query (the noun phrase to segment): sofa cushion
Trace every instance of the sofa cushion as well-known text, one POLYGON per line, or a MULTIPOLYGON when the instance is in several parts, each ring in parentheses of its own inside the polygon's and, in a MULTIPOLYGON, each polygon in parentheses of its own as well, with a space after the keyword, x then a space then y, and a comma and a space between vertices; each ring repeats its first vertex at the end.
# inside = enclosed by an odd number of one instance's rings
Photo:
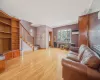
POLYGON ((92 52, 88 49, 87 48, 84 52, 84 53, 82 57, 81 63, 84 64, 86 64, 88 60, 91 56, 93 56, 92 52))
POLYGON ((78 53, 71 51, 70 50, 68 54, 73 54, 78 56, 78 53))
POLYGON ((81 63, 87 65, 89 67, 96 69, 99 67, 100 63, 100 59, 95 56, 93 51, 89 49, 88 49, 86 50, 85 50, 82 58, 81 63))
POLYGON ((81 57, 83 58, 88 57, 92 57, 90 56, 94 55, 93 51, 89 50, 91 49, 86 49, 84 52, 83 56, 81 57))
POLYGON ((81 63, 83 64, 87 64, 88 61, 91 56, 92 58, 92 55, 88 55, 90 56, 87 56, 83 58, 82 57, 81 63))
POLYGON ((79 49, 78 59, 81 60, 81 58, 84 52, 87 48, 87 46, 83 45, 81 45, 79 49))
POLYGON ((88 58, 86 65, 89 67, 96 69, 98 69, 100 64, 100 59, 99 59, 95 56, 90 56, 92 57, 88 58))

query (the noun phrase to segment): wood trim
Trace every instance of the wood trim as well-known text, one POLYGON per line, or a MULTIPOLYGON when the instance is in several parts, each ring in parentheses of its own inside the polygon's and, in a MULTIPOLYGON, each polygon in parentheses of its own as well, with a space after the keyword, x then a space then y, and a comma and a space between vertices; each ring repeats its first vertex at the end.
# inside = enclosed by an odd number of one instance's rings
POLYGON ((53 32, 49 31, 51 32, 49 32, 50 40, 49 46, 53 47, 53 32))
POLYGON ((6 17, 7 18, 13 19, 17 21, 21 21, 20 20, 16 18, 9 15, 2 10, 0 10, 0 13, 4 14, 6 17))
POLYGON ((100 12, 100 10, 93 12, 81 15, 82 16, 78 16, 80 17, 84 16, 89 15, 100 12))
POLYGON ((11 19, 13 17, 10 16, 2 10, 0 10, 0 13, 4 14, 6 17, 11 19))
POLYGON ((47 49, 45 48, 39 48, 42 49, 47 49))

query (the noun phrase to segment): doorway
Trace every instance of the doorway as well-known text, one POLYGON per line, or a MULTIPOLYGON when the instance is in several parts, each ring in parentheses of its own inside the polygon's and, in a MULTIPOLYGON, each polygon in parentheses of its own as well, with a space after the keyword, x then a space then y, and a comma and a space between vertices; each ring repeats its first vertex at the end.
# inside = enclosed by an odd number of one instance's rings
POLYGON ((53 41, 53 36, 52 32, 49 32, 49 47, 53 47, 53 42, 52 39, 53 41))

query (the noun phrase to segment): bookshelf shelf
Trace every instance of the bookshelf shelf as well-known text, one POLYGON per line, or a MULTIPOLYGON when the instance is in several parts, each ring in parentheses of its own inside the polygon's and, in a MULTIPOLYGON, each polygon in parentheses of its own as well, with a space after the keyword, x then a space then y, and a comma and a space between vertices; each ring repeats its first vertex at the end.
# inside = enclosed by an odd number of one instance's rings
POLYGON ((11 34, 11 32, 7 32, 1 31, 0 32, 1 33, 11 34))
POLYGON ((0 20, 0 24, 1 23, 5 25, 11 26, 11 25, 7 23, 0 20))

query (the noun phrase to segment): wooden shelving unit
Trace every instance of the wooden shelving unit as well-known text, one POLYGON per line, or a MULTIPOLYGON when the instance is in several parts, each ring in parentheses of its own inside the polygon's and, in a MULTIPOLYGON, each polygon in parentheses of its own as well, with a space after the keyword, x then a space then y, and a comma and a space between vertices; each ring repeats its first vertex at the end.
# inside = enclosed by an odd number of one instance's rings
POLYGON ((5 55, 6 59, 8 59, 19 56, 20 55, 19 46, 20 42, 19 44, 20 41, 19 40, 19 28, 20 30, 19 25, 19 20, 8 15, 2 11, 0 9, 0 54, 1 54, 5 55), (18 52, 18 56, 17 54, 18 52))
POLYGON ((11 50, 11 19, 9 19, 5 17, 0 16, 0 54, 4 54, 3 53, 11 50))

